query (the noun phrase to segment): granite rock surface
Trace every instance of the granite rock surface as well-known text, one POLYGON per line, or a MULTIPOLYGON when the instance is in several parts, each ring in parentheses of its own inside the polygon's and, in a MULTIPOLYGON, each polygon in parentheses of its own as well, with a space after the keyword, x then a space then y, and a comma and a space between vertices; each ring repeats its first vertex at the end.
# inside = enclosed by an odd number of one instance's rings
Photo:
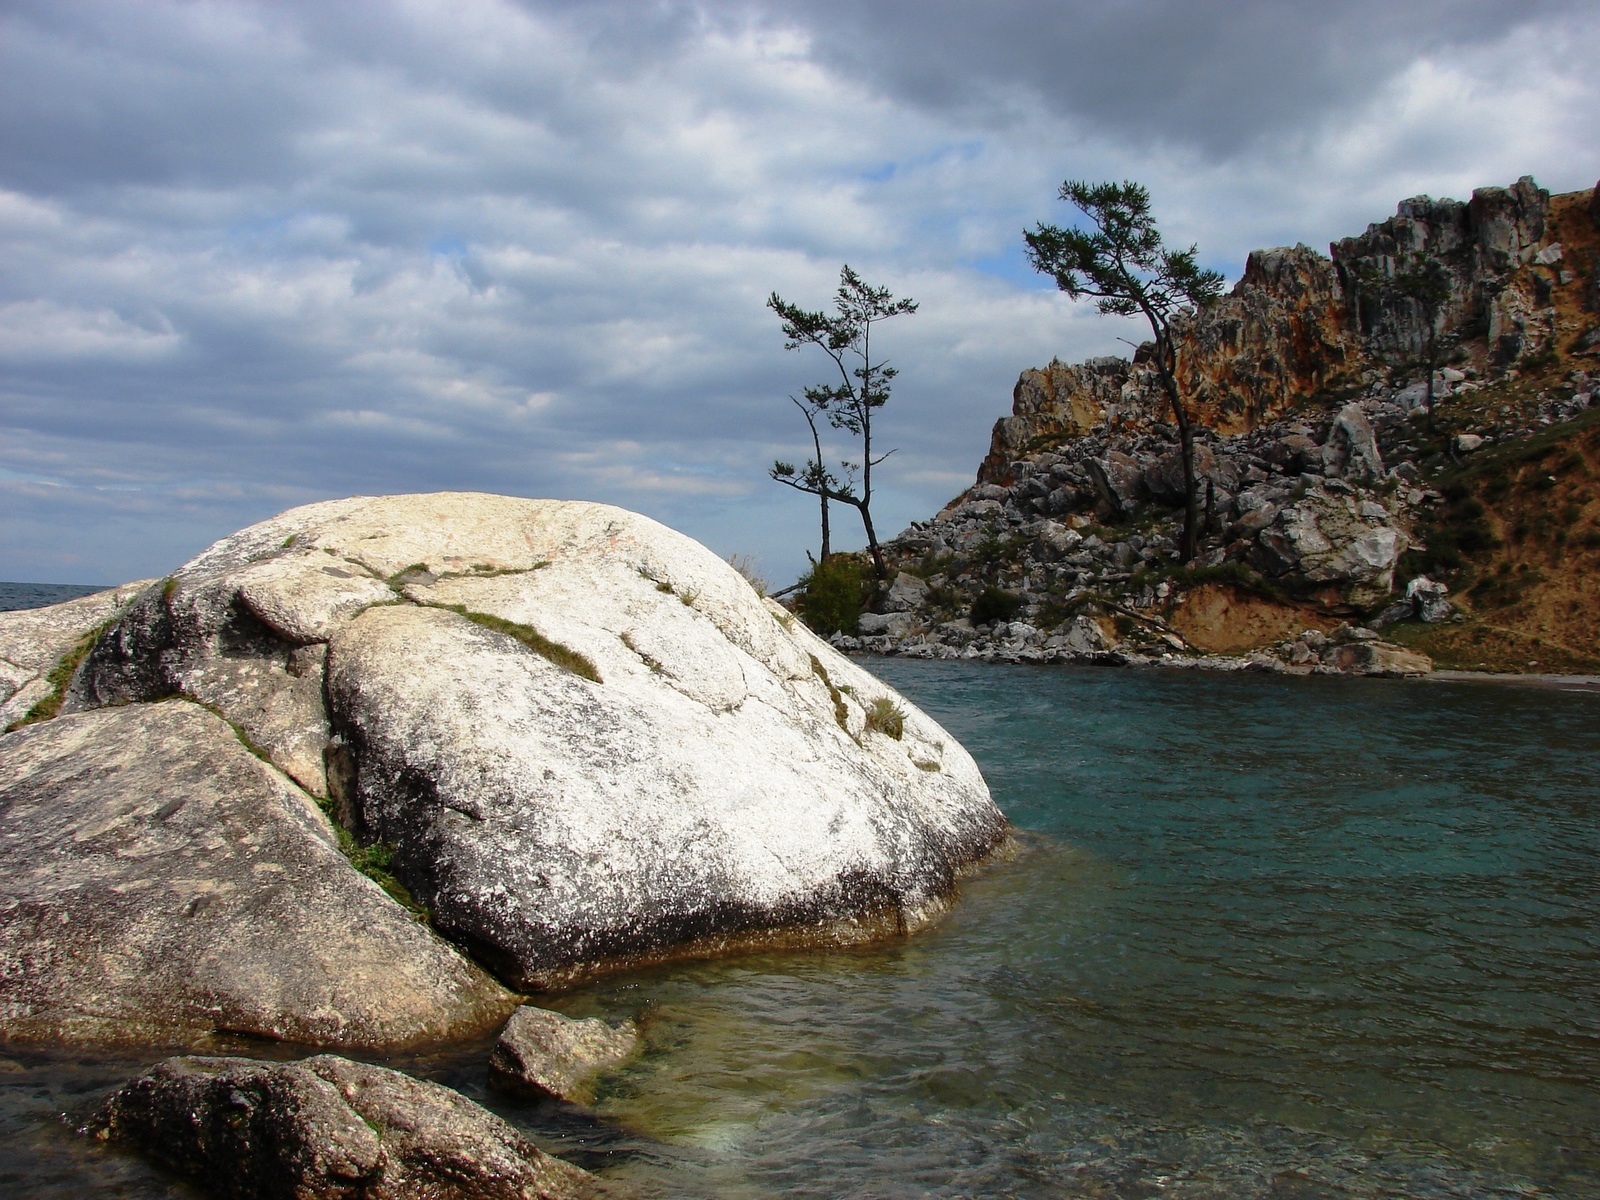
POLYGON ((217 1030, 325 1046, 382 1048, 473 1034, 498 1022, 516 1000, 350 866, 327 819, 303 790, 248 751, 227 723, 192 703, 177 700, 62 716, 0 737, 0 1036, 10 1043, 61 1042, 80 1045, 193 1044, 217 1030))
POLYGON ((80 711, 180 694, 214 707, 308 792, 323 795, 358 840, 393 844, 395 872, 432 914, 436 927, 517 988, 541 988, 608 965, 782 939, 848 941, 913 928, 943 908, 962 869, 989 853, 1007 829, 969 755, 928 717, 815 637, 702 546, 648 519, 605 505, 451 493, 332 501, 294 510, 217 543, 160 586, 146 589, 88 655, 65 706, 80 711), (867 713, 879 701, 906 714, 900 738, 871 727, 867 713))

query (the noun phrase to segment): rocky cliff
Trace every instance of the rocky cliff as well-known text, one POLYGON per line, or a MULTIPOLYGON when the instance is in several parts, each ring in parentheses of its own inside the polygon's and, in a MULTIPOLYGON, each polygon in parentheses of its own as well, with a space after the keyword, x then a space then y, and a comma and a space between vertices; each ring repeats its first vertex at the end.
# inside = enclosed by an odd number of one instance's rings
POLYGON ((1594 630, 1569 618, 1596 541, 1586 414, 1600 358, 1600 190, 1552 197, 1527 177, 1508 188, 1480 188, 1468 202, 1420 197, 1402 202, 1393 218, 1334 244, 1326 257, 1304 246, 1254 252, 1231 295, 1177 322, 1180 393, 1201 428, 1196 458, 1206 516, 1205 550, 1188 570, 1174 561, 1183 485, 1176 439, 1148 353, 1024 371, 1013 393, 1013 413, 997 422, 974 487, 888 545, 897 577, 842 645, 904 653, 1045 659, 1088 657, 1282 669, 1415 673, 1429 669, 1428 647, 1454 665, 1588 669, 1600 662, 1594 630), (1561 447, 1564 539, 1537 534, 1526 515, 1500 514, 1497 469, 1538 438, 1561 447), (1530 655, 1513 628, 1535 620, 1506 614, 1483 578, 1507 571, 1524 582, 1517 603, 1562 609, 1560 650, 1530 655), (1431 312, 1392 285, 1423 263, 1444 290, 1431 312), (1435 354, 1435 412, 1426 412, 1429 317, 1435 354), (1505 638, 1472 635, 1486 623, 1513 633, 1505 638))

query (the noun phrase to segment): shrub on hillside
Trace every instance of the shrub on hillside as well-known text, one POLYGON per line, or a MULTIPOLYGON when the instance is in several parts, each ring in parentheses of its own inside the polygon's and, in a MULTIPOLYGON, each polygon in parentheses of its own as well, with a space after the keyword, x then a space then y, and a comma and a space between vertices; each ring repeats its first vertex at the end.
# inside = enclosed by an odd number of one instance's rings
POLYGON ((812 630, 825 637, 837 632, 854 634, 858 617, 864 609, 869 592, 869 574, 864 564, 852 555, 834 555, 815 565, 802 579, 798 605, 801 616, 812 630))
POLYGON ((986 624, 996 621, 1010 621, 1021 607, 1021 597, 992 586, 984 588, 974 600, 969 613, 970 620, 974 626, 986 624))

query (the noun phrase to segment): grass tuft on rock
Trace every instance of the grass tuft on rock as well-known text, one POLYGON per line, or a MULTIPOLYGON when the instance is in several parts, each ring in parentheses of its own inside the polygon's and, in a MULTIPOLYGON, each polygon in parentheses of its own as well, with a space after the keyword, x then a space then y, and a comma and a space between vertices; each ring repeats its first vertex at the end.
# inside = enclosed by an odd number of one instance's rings
POLYGON ((397 590, 411 583, 418 582, 431 582, 435 577, 425 562, 418 562, 407 566, 388 577, 385 581, 388 586, 397 590))
POLYGON ((62 656, 46 675, 45 680, 51 687, 51 692, 33 705, 23 717, 7 726, 7 732, 35 723, 52 719, 57 716, 65 699, 67 690, 75 673, 95 644, 115 623, 117 618, 113 617, 83 635, 66 654, 62 656))
POLYGON ((392 871, 396 847, 388 842, 374 842, 364 846, 356 842, 350 832, 334 822, 339 838, 340 849, 356 870, 377 884, 393 899, 403 907, 420 923, 431 923, 431 913, 418 901, 392 871))
POLYGON ((897 741, 902 739, 904 732, 905 712, 889 697, 878 697, 867 707, 865 721, 867 728, 883 734, 897 741))
POLYGON ((531 627, 489 614, 471 611, 460 605, 439 605, 456 613, 481 626, 511 637, 562 669, 598 684, 604 682, 594 663, 582 653, 547 638, 531 627))
POLYGON ((810 661, 814 673, 824 684, 828 691, 833 705, 836 722, 841 729, 849 734, 848 711, 841 690, 834 684, 825 668, 815 655, 809 655, 810 661))

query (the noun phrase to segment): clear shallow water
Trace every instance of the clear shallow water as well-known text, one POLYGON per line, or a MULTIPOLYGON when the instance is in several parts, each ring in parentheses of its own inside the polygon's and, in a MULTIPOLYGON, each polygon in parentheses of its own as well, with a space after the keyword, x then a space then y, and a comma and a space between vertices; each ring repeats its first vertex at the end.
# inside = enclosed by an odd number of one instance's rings
MULTIPOLYGON (((927 709, 971 749, 1022 836, 1019 855, 967 882, 963 902, 935 929, 895 946, 678 965, 608 980, 553 1001, 575 1015, 644 1016, 650 1049, 597 1098, 608 1129, 570 1109, 499 1107, 554 1149, 656 1196, 1600 1197, 1600 791, 1600 696, 1479 684, 1416 684, 871 660, 868 665, 927 709)), ((47 1114, 85 1104, 127 1070, 23 1063, 33 1069, 0 1075, 5 1136, 63 1179, 101 1170, 47 1114)), ((461 1047, 402 1065, 482 1096, 483 1047, 461 1047)), ((108 1195, 185 1195, 128 1159, 117 1161, 108 1195)), ((11 1180, 44 1179, 24 1163, 11 1180)))

